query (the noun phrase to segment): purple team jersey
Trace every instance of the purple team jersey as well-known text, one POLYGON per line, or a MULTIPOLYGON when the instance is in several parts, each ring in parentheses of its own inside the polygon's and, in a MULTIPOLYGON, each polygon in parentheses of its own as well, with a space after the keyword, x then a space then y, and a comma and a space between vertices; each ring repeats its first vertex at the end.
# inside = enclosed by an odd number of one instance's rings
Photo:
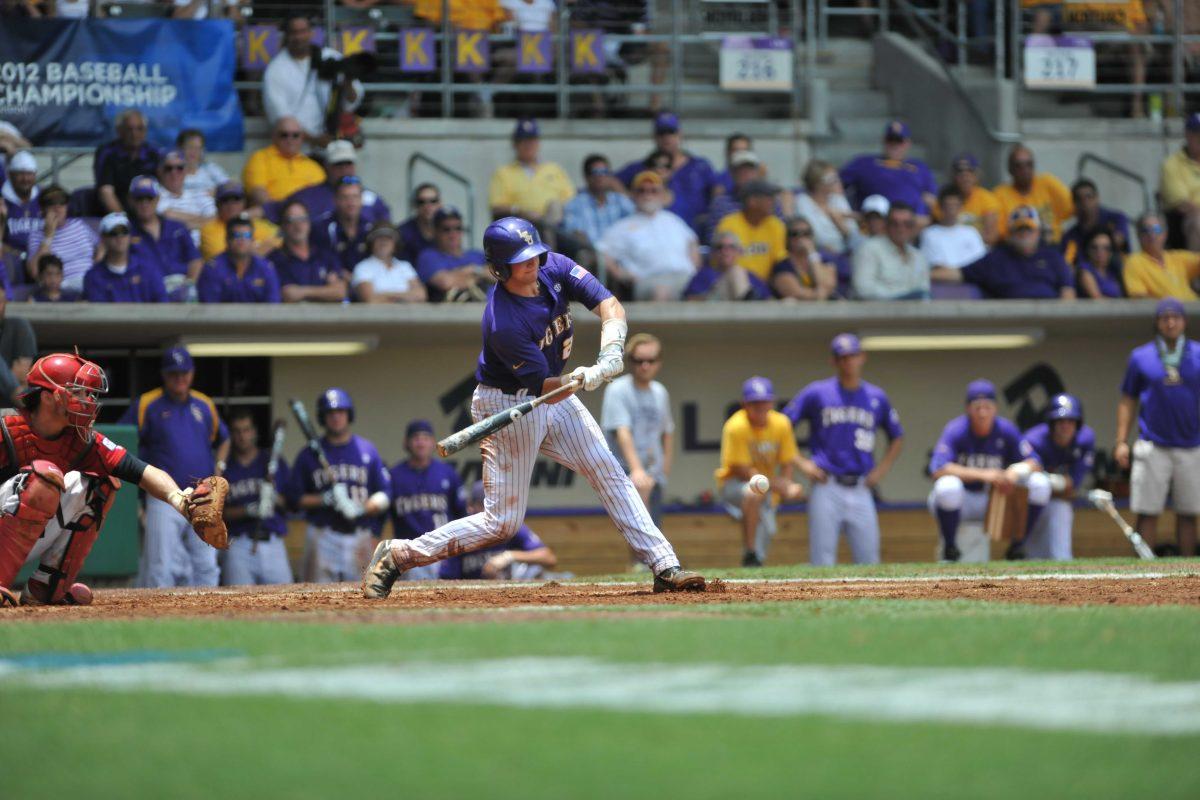
POLYGON ((1007 244, 1002 244, 972 263, 962 268, 961 273, 964 282, 976 285, 991 299, 1058 299, 1063 288, 1073 288, 1075 280, 1071 269, 1059 252, 1052 247, 1040 246, 1030 257, 1023 256, 1007 244))
POLYGON ((927 215, 931 212, 922 194, 936 194, 938 190, 934 177, 929 167, 921 161, 914 159, 899 161, 889 160, 880 155, 860 155, 840 169, 840 175, 848 194, 852 196, 855 208, 859 208, 863 200, 876 193, 888 199, 890 203, 904 202, 911 206, 917 215, 927 215))
MULTIPOLYGON (((336 481, 347 485, 351 499, 364 504, 374 492, 383 491, 391 498, 391 483, 389 474, 375 446, 371 442, 353 434, 347 443, 339 445, 332 444, 324 437, 319 444, 335 474, 336 481)), ((331 483, 312 451, 306 447, 298 455, 294 463, 288 499, 297 506, 302 495, 325 493, 331 483)), ((347 520, 330 508, 324 506, 306 510, 306 517, 311 525, 326 527, 342 533, 350 533, 364 526, 347 520)), ((384 516, 368 518, 365 526, 380 534, 384 516)))
MULTIPOLYGON (((947 423, 934 449, 929 467, 930 473, 935 473, 947 464, 953 462, 967 467, 981 469, 1002 469, 1025 459, 1020 450, 1021 434, 1015 425, 1006 419, 996 416, 991 432, 983 437, 977 437, 972 434, 968 417, 964 414, 947 423)), ((979 491, 985 485, 981 482, 964 482, 965 487, 972 491, 979 491)))
POLYGON ((143 394, 131 405, 119 420, 120 424, 135 424, 138 429, 138 450, 140 458, 168 473, 179 486, 188 486, 205 477, 213 474, 215 466, 214 448, 228 438, 228 430, 218 415, 215 404, 208 396, 193 390, 183 402, 177 402, 159 388, 143 394))
POLYGON ((523 523, 513 537, 506 542, 481 549, 464 555, 448 557, 439 563, 439 578, 444 580, 467 579, 481 579, 483 567, 492 556, 502 552, 512 550, 526 552, 544 547, 542 540, 523 523))
POLYGON ((882 428, 891 440, 904 436, 898 414, 882 389, 865 381, 856 389, 845 389, 835 377, 810 383, 788 403, 783 412, 795 424, 802 420, 809 421, 810 448, 813 460, 823 471, 840 476, 864 476, 874 468, 875 430, 882 428))
POLYGON ((1050 426, 1044 422, 1026 431, 1021 443, 1021 451, 1023 458, 1036 460, 1047 473, 1064 475, 1070 477, 1077 491, 1094 464, 1095 436, 1094 431, 1087 425, 1080 426, 1072 443, 1068 448, 1059 448, 1053 442, 1050 426))
POLYGON ((483 347, 479 357, 476 378, 481 383, 512 395, 524 389, 538 395, 546 378, 560 376, 570 355, 573 343, 573 322, 569 307, 570 300, 578 301, 590 310, 612 296, 588 271, 563 255, 550 252, 546 263, 539 269, 538 276, 541 291, 537 297, 521 297, 510 293, 501 285, 496 285, 489 294, 482 321, 483 347))
POLYGON ((1140 346, 1132 351, 1120 390, 1123 395, 1137 399, 1139 406, 1139 427, 1140 437, 1161 446, 1190 448, 1200 446, 1200 344, 1186 339, 1179 368, 1168 371, 1159 355, 1157 341, 1140 346))
MULTIPOLYGON (((261 484, 267 476, 267 462, 270 457, 270 450, 260 450, 249 464, 242 465, 236 457, 230 456, 224 477, 229 481, 228 507, 248 507, 259 503, 261 484)), ((246 518, 228 522, 229 536, 251 535, 260 530, 281 536, 286 535, 286 521, 276 505, 276 513, 263 520, 246 518)), ((280 496, 286 496, 290 472, 286 459, 281 457, 278 462, 275 481, 275 487, 280 496)))
POLYGON ((401 461, 393 467, 390 474, 392 486, 392 518, 395 538, 412 539, 465 515, 465 510, 460 494, 461 482, 455 469, 445 462, 435 461, 421 471, 409 465, 407 461, 401 461))

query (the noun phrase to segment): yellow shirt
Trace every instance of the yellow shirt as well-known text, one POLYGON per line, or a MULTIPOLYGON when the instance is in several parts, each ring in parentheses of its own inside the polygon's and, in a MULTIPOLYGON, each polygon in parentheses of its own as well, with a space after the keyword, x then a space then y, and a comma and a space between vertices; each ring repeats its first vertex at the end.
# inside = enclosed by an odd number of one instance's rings
POLYGON ((296 191, 325 181, 325 172, 317 162, 302 154, 289 158, 285 156, 273 144, 252 153, 243 170, 243 184, 247 192, 257 188, 265 188, 270 199, 274 201, 284 200, 296 191))
POLYGON ((1048 241, 1056 245, 1061 237, 1062 224, 1075 215, 1074 203, 1069 190, 1057 177, 1047 173, 1036 174, 1028 194, 1020 194, 1012 184, 1002 184, 992 190, 1001 207, 1000 221, 1000 234, 1006 236, 1008 218, 1017 207, 1024 205, 1032 206, 1038 213, 1042 221, 1043 228, 1049 231, 1048 241))
MULTIPOLYGON (((227 246, 226 233, 226 223, 218 219, 212 219, 205 223, 200 230, 201 237, 200 248, 202 258, 207 262, 224 252, 227 246)), ((256 244, 268 240, 274 240, 277 247, 282 245, 277 226, 265 220, 259 219, 253 219, 253 238, 256 244)))
POLYGON ((969 225, 975 228, 982 234, 984 229, 984 218, 989 214, 995 214, 999 220, 1004 213, 1000 202, 996 197, 994 193, 982 187, 976 186, 964 202, 958 218, 958 223, 969 225))
POLYGON ((552 162, 539 162, 532 171, 515 161, 497 169, 493 175, 489 187, 489 204, 491 208, 516 208, 518 215, 527 214, 537 217, 544 217, 551 202, 563 204, 576 195, 573 184, 560 166, 552 162))
POLYGON ((1160 172, 1160 190, 1165 208, 1173 209, 1185 201, 1200 204, 1200 163, 1190 158, 1184 148, 1180 148, 1164 160, 1160 172))
POLYGON ((798 454, 792 423, 785 415, 773 409, 769 412, 767 423, 763 428, 752 428, 746 410, 741 409, 729 418, 723 426, 720 456, 721 466, 715 473, 718 483, 723 484, 730 476, 732 466, 749 466, 753 472, 771 476, 777 474, 777 468, 792 461, 798 454))
MULTIPOLYGON (((496 0, 450 0, 450 14, 452 27, 463 30, 482 31, 490 31, 498 23, 507 19, 507 14, 496 0)), ((415 16, 440 24, 442 17, 442 0, 414 0, 412 3, 415 16)))
POLYGON ((771 214, 756 226, 752 226, 746 218, 744 212, 738 212, 725 216, 718 224, 714 233, 731 232, 739 238, 744 254, 739 258, 738 263, 764 281, 769 281, 772 267, 786 256, 786 225, 777 217, 771 214))
POLYGON ((1192 301, 1200 299, 1190 286, 1191 281, 1200 276, 1200 254, 1181 250, 1164 251, 1163 264, 1159 263, 1143 252, 1134 253, 1125 258, 1123 276, 1129 297, 1145 297, 1156 298, 1171 297, 1186 301, 1192 301))

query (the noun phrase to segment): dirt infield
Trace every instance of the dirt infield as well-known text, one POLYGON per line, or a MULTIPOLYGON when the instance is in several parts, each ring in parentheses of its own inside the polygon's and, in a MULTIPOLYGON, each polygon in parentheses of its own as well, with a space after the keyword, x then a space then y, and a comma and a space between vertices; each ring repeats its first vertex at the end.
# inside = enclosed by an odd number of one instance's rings
POLYGON ((333 617, 368 621, 395 611, 420 611, 512 609, 514 618, 568 607, 597 609, 651 605, 672 607, 678 612, 701 605, 856 599, 947 600, 956 599, 1060 605, 1200 605, 1200 575, 1146 577, 1113 575, 1080 577, 984 577, 980 578, 797 580, 749 582, 712 580, 706 593, 671 595, 652 593, 648 584, 605 584, 565 583, 486 585, 400 584, 386 602, 363 600, 357 584, 317 585, 305 584, 271 587, 172 590, 100 590, 93 605, 84 607, 38 607, 0 610, 0 622, 217 616, 231 618, 278 618, 333 617))

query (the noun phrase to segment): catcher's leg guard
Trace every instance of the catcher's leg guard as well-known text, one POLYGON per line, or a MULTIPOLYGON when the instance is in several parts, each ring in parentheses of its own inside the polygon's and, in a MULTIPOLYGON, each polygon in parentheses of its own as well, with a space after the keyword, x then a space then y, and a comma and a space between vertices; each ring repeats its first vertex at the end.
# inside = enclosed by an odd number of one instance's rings
POLYGON ((75 580, 94 544, 120 484, 115 478, 90 476, 73 473, 68 476, 68 491, 63 495, 60 512, 63 521, 59 525, 57 519, 47 527, 47 534, 56 533, 55 539, 41 556, 39 567, 30 578, 20 598, 24 604, 90 604, 92 597, 91 590, 83 584, 77 584, 75 580))
POLYGON ((10 586, 50 520, 57 511, 65 484, 64 476, 60 469, 49 461, 35 460, 32 464, 23 469, 0 489, 0 586, 10 586))

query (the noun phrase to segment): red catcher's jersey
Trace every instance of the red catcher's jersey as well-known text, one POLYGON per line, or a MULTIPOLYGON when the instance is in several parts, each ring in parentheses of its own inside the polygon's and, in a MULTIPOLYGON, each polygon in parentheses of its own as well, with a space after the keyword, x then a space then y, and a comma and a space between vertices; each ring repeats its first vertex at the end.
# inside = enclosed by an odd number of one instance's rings
POLYGON ((109 476, 127 452, 125 448, 116 444, 99 432, 90 431, 86 440, 77 435, 74 429, 68 428, 55 440, 44 439, 33 432, 27 416, 23 412, 4 416, 0 421, 4 426, 2 446, 0 450, 0 476, 6 479, 35 460, 48 460, 64 472, 78 471, 97 476, 109 476))

